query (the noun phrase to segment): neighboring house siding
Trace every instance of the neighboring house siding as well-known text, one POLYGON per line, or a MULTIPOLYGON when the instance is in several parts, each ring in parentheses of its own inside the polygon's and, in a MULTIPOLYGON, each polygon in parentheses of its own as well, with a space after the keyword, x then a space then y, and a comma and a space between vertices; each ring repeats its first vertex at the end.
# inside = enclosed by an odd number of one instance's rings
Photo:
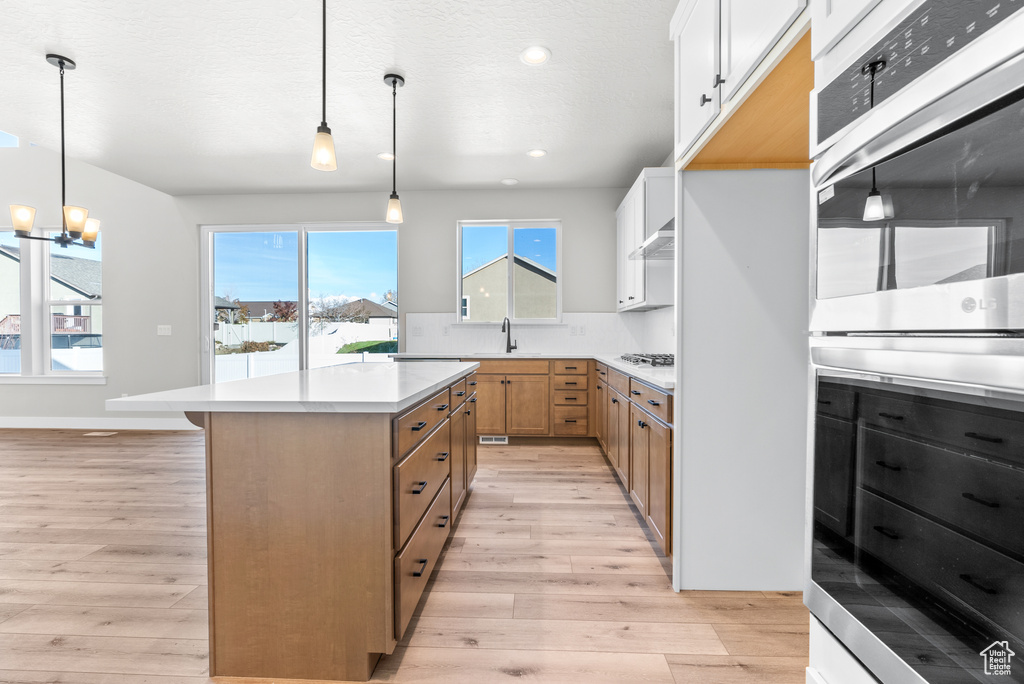
MULTIPOLYGON (((507 314, 507 257, 503 257, 473 272, 463 278, 462 296, 469 299, 469 317, 464 320, 479 322, 500 322, 507 314)), ((557 315, 557 283, 553 274, 529 263, 524 263, 517 257, 515 262, 514 283, 514 305, 516 309, 514 318, 525 319, 554 319, 557 315)))
POLYGON ((470 298, 470 320, 481 322, 502 321, 506 315, 507 289, 507 259, 503 258, 471 273, 463 279, 463 296, 470 298))
POLYGON ((542 273, 523 265, 517 259, 515 263, 514 280, 514 294, 515 318, 526 319, 552 319, 556 317, 557 283, 547 274, 542 273))

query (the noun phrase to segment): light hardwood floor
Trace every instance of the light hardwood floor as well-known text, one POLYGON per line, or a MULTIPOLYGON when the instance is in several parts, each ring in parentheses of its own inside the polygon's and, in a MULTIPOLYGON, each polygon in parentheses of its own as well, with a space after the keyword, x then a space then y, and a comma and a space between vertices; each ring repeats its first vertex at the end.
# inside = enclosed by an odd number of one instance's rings
MULTIPOLYGON (((381 659, 373 681, 459 684, 509 681, 712 684, 804 684, 808 615, 799 594, 768 592, 671 592, 666 560, 656 550, 597 447, 481 447, 478 477, 444 556, 407 635, 393 655, 381 659)), ((0 682, 27 684, 208 684, 204 464, 203 433, 121 432, 111 437, 84 437, 80 431, 0 430, 0 682)))

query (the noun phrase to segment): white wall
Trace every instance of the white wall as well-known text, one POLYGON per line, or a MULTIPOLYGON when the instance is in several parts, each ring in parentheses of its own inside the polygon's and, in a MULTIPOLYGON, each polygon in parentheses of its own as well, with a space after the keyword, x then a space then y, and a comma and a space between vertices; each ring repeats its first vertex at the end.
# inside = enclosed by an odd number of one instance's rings
MULTIPOLYGON (((103 258, 103 305, 105 385, 55 385, 0 384, 0 427, 36 426, 105 427, 129 423, 124 414, 106 414, 104 399, 198 384, 198 283, 197 232, 184 225, 176 202, 171 196, 84 163, 69 159, 67 172, 68 202, 89 208, 90 215, 102 220, 103 258), (173 336, 156 337, 156 324, 171 324, 173 336)), ((8 203, 28 204, 37 207, 35 228, 60 227, 60 155, 41 147, 0 148, 0 205, 5 215, 8 203)), ((153 422, 149 425, 188 425, 178 414, 131 414, 132 418, 172 419, 172 423, 153 422)))
POLYGON ((676 394, 677 511, 676 562, 682 589, 733 590, 797 590, 803 586, 807 389, 808 171, 685 171, 682 181, 682 229, 677 248, 683 271, 677 301, 680 312, 677 357, 683 382, 676 394))

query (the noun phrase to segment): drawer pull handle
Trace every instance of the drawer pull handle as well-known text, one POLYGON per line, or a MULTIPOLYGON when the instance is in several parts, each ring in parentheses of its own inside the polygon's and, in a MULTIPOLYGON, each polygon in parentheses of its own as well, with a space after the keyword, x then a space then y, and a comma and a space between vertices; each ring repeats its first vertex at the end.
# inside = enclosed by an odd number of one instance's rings
POLYGON ((565 419, 564 423, 575 423, 578 421, 575 419, 565 419))
POLYGON ((977 440, 995 444, 1002 444, 1004 441, 1004 439, 999 437, 994 437, 981 434, 974 432, 966 432, 965 435, 966 437, 977 440))
POLYGON ((450 456, 450 452, 440 452, 438 455, 437 461, 442 462, 446 461, 449 457, 450 456))
POLYGON ((969 574, 960 574, 959 578, 979 590, 989 595, 995 595, 999 593, 997 590, 980 583, 969 574))
POLYGON ((467 409, 465 412, 466 417, 471 415, 471 411, 467 409))
POLYGON ((638 420, 638 426, 641 428, 646 428, 647 426, 648 425, 641 420, 638 420))
POLYGON ((443 521, 437 524, 437 527, 442 528, 446 528, 451 517, 448 515, 444 515, 439 518, 443 521))
POLYGON ((638 396, 642 394, 641 392, 636 390, 632 390, 631 393, 631 394, 636 395, 638 396))
POLYGON ((994 502, 983 500, 968 492, 965 492, 961 494, 963 498, 990 508, 999 508, 1000 506, 999 502, 994 502))
POLYGON ((458 396, 460 397, 465 395, 467 393, 464 391, 458 391, 457 393, 456 391, 456 396, 458 396))
POLYGON ((895 472, 901 472, 903 467, 899 466, 893 465, 881 460, 874 462, 879 466, 885 469, 895 472))
POLYGON ((475 403, 477 402, 477 398, 475 397, 474 397, 468 401, 471 403, 475 403))
POLYGON ((428 484, 428 481, 420 481, 414 484, 418 485, 421 488, 417 489, 412 489, 412 494, 420 494, 424 492, 428 484))
POLYGON ((833 401, 827 400, 823 400, 819 399, 818 398, 817 403, 821 405, 831 405, 833 401))
POLYGON ((419 431, 426 427, 427 423, 426 421, 421 421, 417 423, 417 425, 412 427, 411 430, 414 431, 419 431))
POLYGON ((874 530, 886 537, 893 540, 898 540, 901 538, 897 533, 890 529, 883 526, 874 526, 874 530))
POLYGON ((880 417, 892 420, 900 421, 904 420, 904 416, 892 414, 884 412, 879 412, 878 414, 880 417))
POLYGON ((470 386, 475 386, 477 385, 477 381, 472 381, 467 384, 470 386))
POLYGON ((576 385, 579 383, 575 382, 566 382, 563 384, 570 385, 576 385))
POLYGON ((648 400, 648 403, 651 405, 656 406, 660 406, 660 402, 659 402, 652 400, 648 400))
POLYGON ((597 386, 596 390, 601 391, 602 389, 602 387, 601 386, 597 386))
POLYGON ((606 372, 602 371, 598 371, 599 374, 602 375, 606 375, 606 372))
POLYGON ((564 399, 567 401, 574 401, 579 399, 576 397, 565 397, 564 399))
POLYGON ((418 570, 413 572, 412 575, 414 577, 421 577, 424 573, 428 564, 428 559, 419 559, 416 563, 420 564, 421 568, 418 570))
POLYGON ((612 398, 611 401, 614 404, 618 403, 618 400, 616 398, 612 398))
POLYGON ((575 366, 565 366, 565 369, 568 370, 577 370, 577 367, 575 366))
POLYGON ((446 403, 438 407, 437 408, 438 411, 444 411, 448 409, 450 405, 446 403))

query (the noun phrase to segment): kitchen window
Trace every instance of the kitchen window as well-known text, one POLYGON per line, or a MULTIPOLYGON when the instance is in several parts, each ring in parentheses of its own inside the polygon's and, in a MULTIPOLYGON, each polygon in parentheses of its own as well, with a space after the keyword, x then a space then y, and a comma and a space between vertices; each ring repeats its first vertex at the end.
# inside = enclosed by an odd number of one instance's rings
POLYGON ((99 377, 103 369, 102 276, 102 236, 97 237, 95 249, 73 246, 62 248, 49 242, 22 240, 9 231, 0 233, 0 376, 23 377, 49 376, 71 378, 99 377))
POLYGON ((461 221, 458 225, 458 301, 459 321, 465 323, 499 323, 507 316, 514 322, 524 323, 559 322, 561 318, 561 223, 556 220, 502 221, 461 221))

